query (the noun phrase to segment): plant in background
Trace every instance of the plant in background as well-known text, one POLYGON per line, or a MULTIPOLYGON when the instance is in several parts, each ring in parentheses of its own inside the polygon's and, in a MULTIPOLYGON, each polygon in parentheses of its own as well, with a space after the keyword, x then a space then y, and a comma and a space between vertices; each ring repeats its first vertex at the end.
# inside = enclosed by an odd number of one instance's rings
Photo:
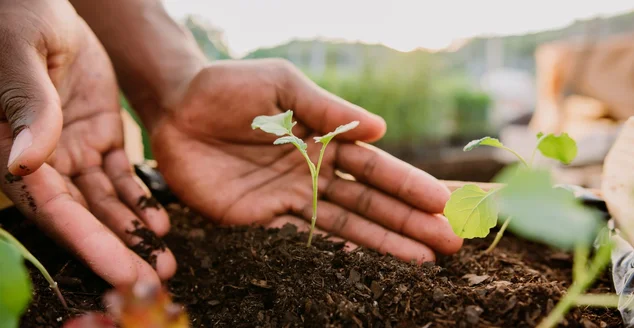
MULTIPOLYGON (((490 229, 497 225, 499 214, 499 205, 494 196, 502 189, 495 188, 486 192, 474 184, 468 184, 453 192, 443 211, 452 226, 454 233, 463 238, 483 238, 489 235, 490 229)), ((489 137, 471 141, 464 147, 464 151, 470 151, 480 146, 488 146, 503 149, 515 155, 523 165, 523 169, 531 170, 535 155, 538 149, 545 156, 559 161, 564 164, 570 164, 577 154, 576 142, 565 133, 560 136, 556 136, 552 134, 544 135, 539 133, 536 147, 529 162, 515 151, 505 146, 497 139, 489 137)), ((507 217, 493 242, 484 253, 489 253, 495 248, 513 218, 506 213, 507 217)))
POLYGON ((0 323, 3 323, 3 328, 18 327, 19 321, 31 299, 32 285, 28 275, 28 271, 24 264, 25 259, 34 265, 42 274, 55 292, 66 309, 67 305, 56 283, 44 267, 21 243, 5 230, 0 227, 0 319, 0 323))
POLYGON ((130 288, 115 290, 106 293, 104 297, 104 305, 109 313, 90 312, 65 322, 63 328, 81 328, 85 327, 100 328, 143 328, 147 327, 160 328, 189 328, 188 316, 181 306, 172 302, 171 297, 165 289, 159 286, 138 283, 130 288))
POLYGON ((587 289, 603 271, 610 261, 613 244, 610 238, 602 233, 608 232, 597 211, 584 206, 568 188, 554 186, 549 170, 532 168, 532 162, 538 150, 545 156, 559 161, 564 164, 570 164, 577 154, 576 142, 565 133, 559 136, 540 134, 530 161, 526 160, 516 152, 504 146, 499 140, 488 137, 470 142, 463 150, 468 151, 480 146, 490 146, 504 149, 517 156, 521 164, 505 168, 495 179, 503 185, 486 192, 475 185, 467 185, 453 192, 444 211, 455 233, 464 238, 486 237, 497 223, 499 213, 507 217, 492 244, 485 252, 491 252, 498 243, 507 227, 517 235, 529 240, 540 242, 556 248, 574 252, 573 275, 573 283, 548 316, 539 324, 538 328, 556 327, 572 306, 595 306, 618 307, 618 296, 613 294, 584 294, 587 289), (597 248, 593 257, 589 258, 593 242, 597 248))
POLYGON ((283 113, 269 116, 259 116, 255 117, 251 125, 252 129, 260 129, 265 132, 273 134, 280 137, 274 141, 274 145, 289 144, 293 144, 300 152, 307 162, 310 172, 312 180, 313 202, 311 224, 307 245, 311 245, 313 233, 317 218, 318 180, 321 165, 325 150, 329 142, 337 135, 349 131, 358 126, 359 122, 355 121, 349 123, 338 127, 332 132, 320 137, 314 137, 315 143, 321 143, 322 145, 318 160, 316 166, 310 159, 307 152, 307 145, 304 141, 293 134, 292 129, 298 123, 292 121, 293 112, 289 110, 283 113))

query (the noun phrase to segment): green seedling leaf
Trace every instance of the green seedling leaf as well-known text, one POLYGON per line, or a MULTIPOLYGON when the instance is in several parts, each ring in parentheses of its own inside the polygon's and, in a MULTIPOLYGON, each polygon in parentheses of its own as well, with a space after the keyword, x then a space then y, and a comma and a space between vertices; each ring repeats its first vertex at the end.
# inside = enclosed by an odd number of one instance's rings
POLYGON ((449 221, 455 234, 463 238, 481 238, 487 236, 492 228, 496 225, 498 217, 498 208, 492 196, 497 190, 486 192, 476 185, 468 184, 454 191, 451 195, 449 200, 446 204, 444 211, 444 215, 449 221))
POLYGON ((513 176, 507 175, 506 187, 500 190, 498 200, 500 212, 513 218, 509 225, 509 229, 514 233, 527 239, 543 243, 566 250, 573 249, 577 244, 591 245, 601 227, 601 221, 598 212, 584 207, 580 201, 570 191, 563 188, 553 188, 550 172, 543 170, 525 170, 516 170, 513 176))
POLYGON ((298 138, 294 136, 285 136, 277 139, 274 142, 275 145, 286 144, 290 143, 296 146, 300 151, 305 152, 307 148, 307 144, 301 139, 298 138))
POLYGON ((470 151, 480 146, 489 146, 497 148, 503 149, 511 153, 519 159, 525 166, 529 166, 525 159, 518 153, 511 149, 503 145, 498 139, 489 137, 488 136, 483 138, 469 142, 463 149, 463 151, 470 151))
POLYGON ((464 148, 463 150, 466 151, 470 151, 480 146, 488 146, 505 149, 505 147, 498 139, 489 137, 488 136, 483 138, 469 142, 464 148))
POLYGON ((16 248, 0 238, 0 326, 8 328, 18 327, 20 319, 31 299, 31 294, 32 286, 22 257, 16 248))
POLYGON ((286 112, 274 115, 268 116, 264 115, 255 117, 251 125, 252 129, 260 129, 268 133, 274 134, 278 136, 283 136, 291 133, 292 129, 297 122, 293 123, 292 120, 293 112, 290 110, 286 111, 286 112))
POLYGON ((355 128, 359 125, 359 121, 354 121, 349 123, 338 127, 332 132, 320 137, 314 137, 315 142, 320 142, 324 145, 329 143, 336 135, 344 133, 349 131, 355 128))
POLYGON ((578 149, 575 140, 570 137, 567 133, 562 133, 559 137, 552 134, 544 135, 540 132, 537 136, 540 140, 538 148, 544 156, 557 160, 564 164, 570 164, 577 155, 578 149))

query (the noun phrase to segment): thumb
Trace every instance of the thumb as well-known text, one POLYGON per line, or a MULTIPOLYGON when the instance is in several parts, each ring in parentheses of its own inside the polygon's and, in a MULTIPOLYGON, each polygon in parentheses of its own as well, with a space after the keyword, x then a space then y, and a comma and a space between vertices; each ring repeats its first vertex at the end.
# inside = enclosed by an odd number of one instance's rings
POLYGON ((63 122, 59 95, 48 74, 48 70, 46 56, 41 54, 32 46, 16 39, 12 43, 10 38, 0 38, 0 116, 5 122, 0 124, 10 124, 13 137, 12 147, 7 165, 10 173, 14 175, 27 175, 39 168, 53 152, 60 136, 63 122))
POLYGON ((319 133, 325 134, 335 130, 338 126, 355 121, 361 122, 358 127, 338 137, 343 140, 357 140, 367 142, 373 142, 384 136, 386 129, 386 124, 383 118, 343 99, 325 90, 312 81, 291 64, 283 64, 289 68, 284 71, 289 72, 288 85, 278 93, 281 97, 281 105, 289 109, 293 109, 297 118, 305 125, 319 133))

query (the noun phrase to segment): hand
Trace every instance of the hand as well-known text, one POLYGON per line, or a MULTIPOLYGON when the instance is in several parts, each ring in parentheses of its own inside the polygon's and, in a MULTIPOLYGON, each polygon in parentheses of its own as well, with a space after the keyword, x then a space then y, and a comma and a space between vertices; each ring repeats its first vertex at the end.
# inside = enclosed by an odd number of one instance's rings
POLYGON ((453 233, 447 219, 440 215, 449 196, 449 190, 431 176, 367 144, 344 142, 358 140, 368 142, 377 140, 385 133, 385 123, 381 118, 336 97, 319 88, 286 62, 277 60, 258 60, 253 61, 222 61, 204 68, 180 89, 182 93, 163 115, 148 126, 151 135, 152 149, 160 170, 173 191, 188 205, 222 224, 247 224, 254 223, 278 227, 289 222, 305 228, 312 214, 310 173, 304 159, 292 145, 272 145, 275 137, 251 128, 251 122, 255 116, 277 114, 291 108, 298 123, 293 132, 309 144, 308 150, 314 162, 320 147, 314 144, 311 136, 329 133, 338 126, 354 120, 360 121, 360 125, 329 144, 323 161, 319 182, 318 227, 353 242, 406 260, 433 261, 436 252, 448 254, 458 251, 463 241, 453 233), (335 170, 345 171, 358 181, 352 181, 336 176, 335 170))
POLYGON ((21 211, 52 237, 74 253, 98 274, 113 285, 127 285, 139 280, 157 281, 170 277, 175 271, 175 261, 169 250, 157 254, 157 271, 126 247, 138 244, 140 239, 125 231, 134 229, 133 221, 143 222, 160 236, 169 230, 168 214, 162 209, 140 209, 136 202, 146 193, 134 179, 129 163, 123 150, 123 137, 117 86, 111 64, 99 42, 67 1, 16 0, 0 2, 0 125, 0 157, 8 166, 2 166, 2 189, 21 211))

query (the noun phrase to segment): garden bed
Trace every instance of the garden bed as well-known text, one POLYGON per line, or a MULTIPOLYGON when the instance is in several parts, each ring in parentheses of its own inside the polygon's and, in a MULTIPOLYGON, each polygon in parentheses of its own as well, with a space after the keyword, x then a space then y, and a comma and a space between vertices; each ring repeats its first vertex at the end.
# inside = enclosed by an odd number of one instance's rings
MULTIPOLYGON (((316 237, 311 248, 305 246, 306 234, 296 232, 292 226, 271 230, 253 227, 227 228, 216 227, 209 221, 178 205, 170 205, 168 209, 172 220, 173 230, 164 239, 176 257, 179 266, 176 276, 167 283, 175 301, 185 305, 193 327, 508 327, 533 327, 551 310, 570 283, 572 260, 570 254, 551 250, 544 246, 519 239, 508 233, 491 255, 482 254, 493 238, 469 240, 457 255, 438 258, 436 265, 416 266, 364 249, 344 253, 342 245, 316 237)), ((14 208, 2 212, 2 224, 40 259, 58 281, 72 310, 65 310, 37 271, 30 270, 35 286, 34 298, 23 318, 21 327, 60 327, 62 322, 85 311, 101 308, 101 295, 109 286, 28 224, 14 208)), ((622 323, 617 310, 600 308, 575 308, 566 317, 566 327, 621 327, 622 323)), ((608 271, 589 292, 614 292, 608 271)))

